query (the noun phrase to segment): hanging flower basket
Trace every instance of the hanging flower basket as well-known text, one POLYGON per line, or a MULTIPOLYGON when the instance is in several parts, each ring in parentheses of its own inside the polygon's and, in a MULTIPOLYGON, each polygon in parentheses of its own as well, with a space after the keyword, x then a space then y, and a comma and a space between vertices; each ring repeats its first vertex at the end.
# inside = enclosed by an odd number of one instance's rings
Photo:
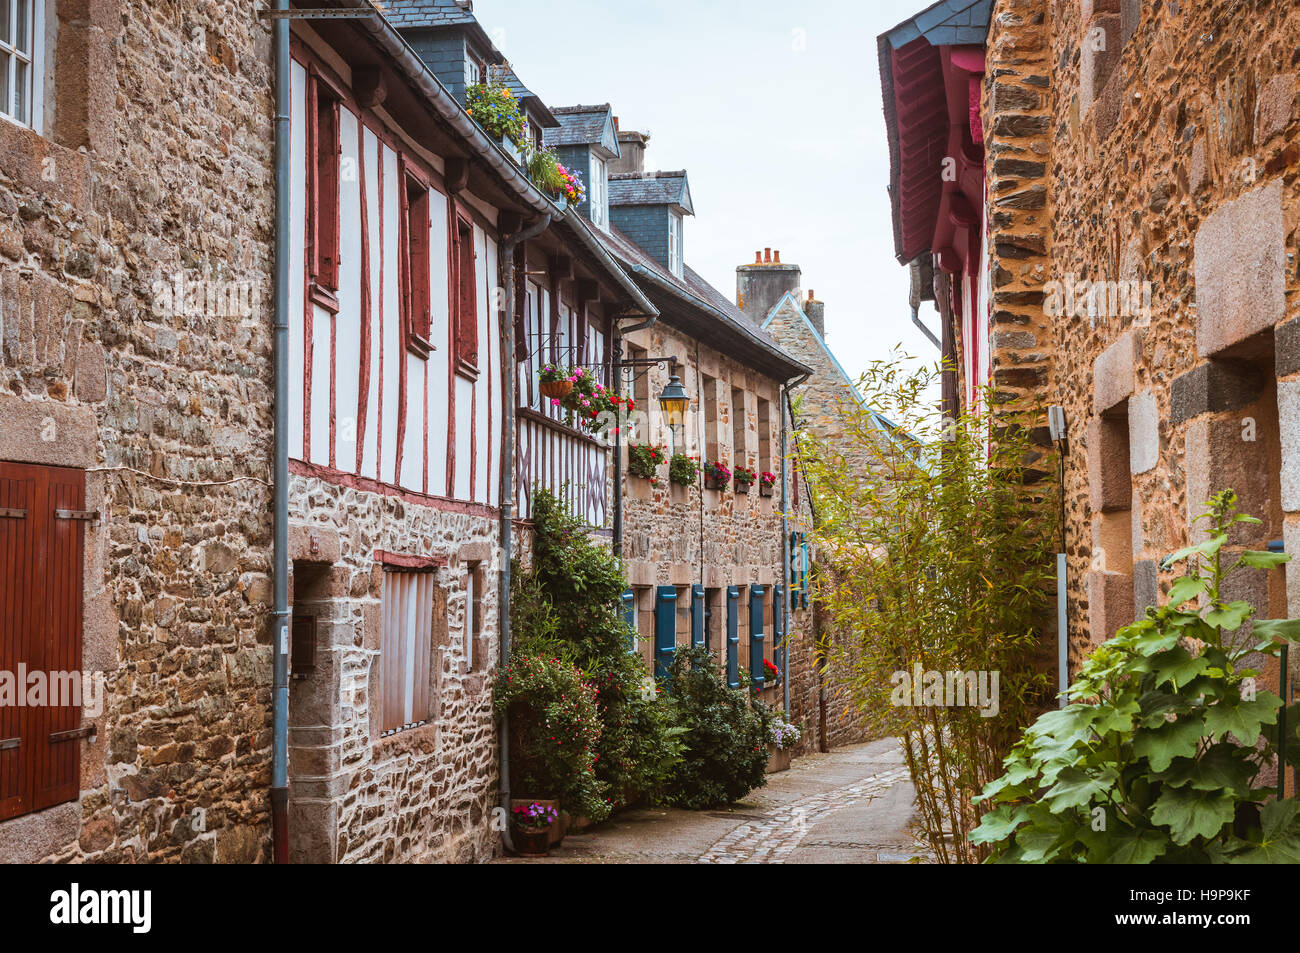
POLYGON ((731 470, 722 461, 714 461, 702 465, 705 489, 724 490, 731 481, 732 475, 731 470))
POLYGON ((734 472, 734 481, 735 489, 737 494, 748 494, 751 486, 756 480, 756 475, 753 470, 743 465, 737 465, 734 472))
POLYGON ((776 480, 775 474, 769 471, 765 471, 759 475, 760 496, 765 497, 772 497, 774 494, 774 488, 776 480))
POLYGON ((553 400, 564 400, 574 388, 575 371, 571 368, 563 369, 549 363, 539 371, 540 390, 543 397, 553 400))

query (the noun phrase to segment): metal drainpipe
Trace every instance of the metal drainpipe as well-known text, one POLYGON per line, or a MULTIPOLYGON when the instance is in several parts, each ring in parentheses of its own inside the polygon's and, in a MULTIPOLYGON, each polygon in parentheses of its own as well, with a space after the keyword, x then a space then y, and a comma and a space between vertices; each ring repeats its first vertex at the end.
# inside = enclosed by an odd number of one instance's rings
MULTIPOLYGON (((289 863, 288 803, 288 649, 289 627, 288 575, 288 416, 288 300, 290 259, 289 236, 289 159, 290 65, 288 20, 280 17, 273 22, 275 86, 275 257, 274 302, 275 406, 273 480, 273 610, 272 614, 273 706, 272 773, 270 794, 274 863, 289 863)), ((276 0, 276 10, 288 10, 288 0, 276 0)))
MULTIPOLYGON (((503 425, 500 489, 500 536, 501 564, 499 572, 498 614, 500 634, 500 665, 508 665, 511 653, 510 600, 511 586, 511 563, 513 556, 514 462, 514 439, 516 402, 515 387, 517 370, 514 335, 516 303, 514 258, 515 250, 520 244, 538 236, 551 225, 556 217, 544 216, 503 241, 498 252, 498 266, 506 313, 502 321, 503 425)), ((502 719, 500 738, 500 773, 501 805, 507 820, 501 833, 506 851, 514 850, 508 822, 511 797, 509 763, 509 719, 507 713, 502 719)))
POLYGON ((782 535, 779 550, 782 554, 783 597, 782 604, 783 621, 782 664, 784 679, 783 701, 786 722, 790 720, 791 713, 789 655, 788 644, 791 636, 790 617, 791 592, 790 587, 790 560, 788 518, 788 476, 787 445, 788 437, 786 409, 789 408, 790 419, 794 419, 789 397, 791 388, 801 385, 811 375, 806 373, 799 377, 782 384, 780 445, 781 449, 781 489, 782 535))
MULTIPOLYGON (((615 475, 614 480, 613 549, 615 555, 622 556, 623 532, 623 498, 621 460, 622 436, 625 419, 620 419, 615 429, 614 456, 615 475)), ((616 396, 621 396, 622 340, 627 333, 650 327, 657 321, 657 315, 651 315, 645 320, 624 328, 619 328, 615 319, 614 336, 611 351, 612 360, 611 373, 611 385, 616 396)))

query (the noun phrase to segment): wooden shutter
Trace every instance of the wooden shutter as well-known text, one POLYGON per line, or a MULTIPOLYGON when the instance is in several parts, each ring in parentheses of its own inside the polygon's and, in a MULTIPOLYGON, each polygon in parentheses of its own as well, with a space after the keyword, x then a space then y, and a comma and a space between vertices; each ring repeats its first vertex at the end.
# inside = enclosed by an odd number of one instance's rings
POLYGON ((635 652, 637 635, 636 604, 635 590, 629 589, 622 594, 623 614, 624 621, 628 628, 627 643, 629 652, 635 652))
POLYGON ((675 653, 676 635, 676 607, 677 595, 676 588, 672 586, 658 586, 656 592, 655 621, 655 677, 661 679, 667 676, 675 653))
POLYGON ((85 474, 79 470, 0 463, 0 616, 0 671, 15 673, 15 691, 26 691, 26 685, 17 682, 18 670, 43 673, 47 682, 45 704, 37 706, 0 706, 0 820, 76 799, 79 794, 81 669, 83 609, 84 521, 66 516, 66 512, 84 510, 85 474))
POLYGON ((726 675, 728 687, 739 688, 738 646, 739 642, 738 628, 739 590, 736 586, 728 586, 726 592, 727 601, 726 622, 726 675))
POLYGON ((785 662, 787 653, 786 636, 786 618, 785 585, 776 585, 773 589, 773 628, 774 632, 773 651, 773 664, 785 675, 785 662))
POLYGON ((338 100, 317 75, 313 74, 309 89, 308 149, 311 157, 309 166, 308 239, 311 249, 309 260, 312 279, 323 288, 337 291, 339 256, 339 168, 341 153, 338 100))
POLYGON ((705 613, 705 591, 703 586, 697 584, 691 586, 691 641, 693 646, 704 646, 705 642, 704 617, 705 613))
POLYGON ((764 601, 765 589, 761 586, 751 586, 750 591, 750 667, 751 677, 755 686, 761 689, 765 680, 765 669, 763 664, 765 649, 764 614, 764 601))

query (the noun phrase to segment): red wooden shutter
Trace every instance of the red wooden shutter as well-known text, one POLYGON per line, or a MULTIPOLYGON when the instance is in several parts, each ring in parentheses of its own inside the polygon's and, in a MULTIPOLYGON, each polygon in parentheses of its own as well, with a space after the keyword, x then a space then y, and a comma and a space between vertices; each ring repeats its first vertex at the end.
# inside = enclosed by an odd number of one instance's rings
POLYGON ((312 279, 319 285, 329 290, 337 290, 339 254, 339 168, 341 153, 338 100, 315 76, 309 86, 308 118, 309 182, 309 209, 308 238, 311 248, 309 258, 312 279))
POLYGON ((401 203, 399 273, 402 296, 401 313, 408 346, 412 345, 422 354, 428 354, 431 329, 430 256, 430 212, 428 188, 412 176, 406 175, 403 163, 401 203))
POLYGON ((473 226, 469 218, 457 217, 455 237, 456 277, 458 291, 456 305, 456 352, 458 369, 469 374, 477 373, 478 364, 477 287, 473 226))
MULTIPOLYGON (((83 608, 84 522, 59 516, 56 511, 79 511, 84 508, 85 472, 71 469, 0 463, 0 508, 7 514, 0 518, 0 672, 42 673, 46 680, 44 705, 0 706, 0 808, 0 820, 72 800, 79 796, 80 738, 59 735, 79 729, 83 608)), ((24 693, 28 686, 18 681, 13 688, 24 693)))

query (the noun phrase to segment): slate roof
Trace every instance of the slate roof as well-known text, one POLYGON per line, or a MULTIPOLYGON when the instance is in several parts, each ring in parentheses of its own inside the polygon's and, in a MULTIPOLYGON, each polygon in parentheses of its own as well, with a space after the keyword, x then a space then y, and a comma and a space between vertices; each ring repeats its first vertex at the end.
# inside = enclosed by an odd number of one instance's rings
POLYGON ((992 0, 941 0, 880 36, 880 40, 886 40, 895 49, 923 36, 933 45, 985 44, 991 14, 992 0))
POLYGON ((543 134, 543 144, 548 147, 578 145, 602 144, 610 121, 611 106, 607 103, 598 105, 582 105, 559 107, 552 110, 559 124, 559 128, 548 130, 543 134))
POLYGON ((506 66, 500 73, 500 79, 511 91, 515 97, 526 109, 530 108, 536 112, 541 120, 540 125, 545 129, 558 127, 560 123, 553 113, 539 97, 525 86, 514 71, 506 66))
POLYGON ((372 0, 374 6, 380 9, 387 20, 398 29, 407 29, 421 27, 478 24, 472 12, 472 2, 461 5, 452 0, 372 0))
POLYGON ((628 173, 612 174, 608 176, 608 194, 610 206, 651 205, 673 204, 689 214, 694 214, 685 170, 661 171, 648 174, 628 173))

